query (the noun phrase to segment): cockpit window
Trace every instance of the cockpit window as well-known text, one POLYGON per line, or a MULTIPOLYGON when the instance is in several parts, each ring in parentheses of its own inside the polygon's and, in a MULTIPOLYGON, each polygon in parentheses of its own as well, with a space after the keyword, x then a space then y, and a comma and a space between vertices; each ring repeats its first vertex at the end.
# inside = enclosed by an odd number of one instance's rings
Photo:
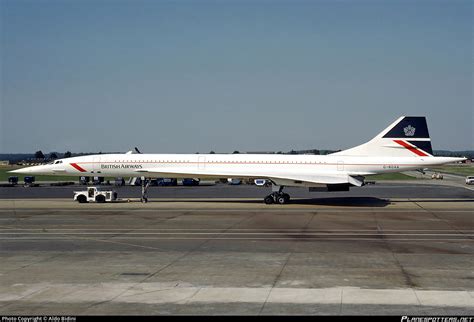
POLYGON ((63 162, 60 160, 58 160, 53 163, 55 164, 59 164, 63 162))

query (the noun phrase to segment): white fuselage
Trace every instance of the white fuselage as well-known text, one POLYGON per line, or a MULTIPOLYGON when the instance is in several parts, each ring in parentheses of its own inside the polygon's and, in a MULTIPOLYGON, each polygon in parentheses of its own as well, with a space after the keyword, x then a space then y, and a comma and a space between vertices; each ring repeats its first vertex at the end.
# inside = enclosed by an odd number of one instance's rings
MULTIPOLYGON (((398 172, 428 167, 460 160, 456 158, 434 157, 361 157, 334 155, 319 156, 315 155, 243 154, 102 154, 69 158, 60 160, 53 164, 43 165, 20 169, 22 173, 85 176, 108 176, 112 177, 125 176, 170 177, 182 178, 191 177, 217 177, 224 178, 229 177, 252 178, 269 177, 290 174, 305 176, 315 174, 361 176, 380 173, 398 172)), ((287 181, 284 185, 294 185, 287 181)), ((302 184, 293 182, 297 186, 302 184)))

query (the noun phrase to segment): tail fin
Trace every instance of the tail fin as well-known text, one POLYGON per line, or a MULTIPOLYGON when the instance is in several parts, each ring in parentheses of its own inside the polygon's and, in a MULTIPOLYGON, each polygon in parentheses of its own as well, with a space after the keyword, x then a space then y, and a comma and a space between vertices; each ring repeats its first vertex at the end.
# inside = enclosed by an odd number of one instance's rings
POLYGON ((418 157, 429 157, 433 156, 431 142, 425 117, 402 116, 371 140, 369 142, 347 150, 334 153, 334 155, 361 156, 390 156, 407 157, 411 156, 418 157))

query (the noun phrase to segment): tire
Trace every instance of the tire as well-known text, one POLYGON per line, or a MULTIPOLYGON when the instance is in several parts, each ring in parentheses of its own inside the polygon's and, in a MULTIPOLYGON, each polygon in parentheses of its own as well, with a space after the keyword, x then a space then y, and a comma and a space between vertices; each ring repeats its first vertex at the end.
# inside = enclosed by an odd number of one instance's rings
POLYGON ((76 201, 77 199, 78 203, 87 203, 87 197, 84 195, 81 195, 77 196, 76 201))
POLYGON ((285 204, 286 202, 286 198, 282 195, 281 195, 277 197, 277 202, 280 204, 285 204))
POLYGON ((265 204, 273 204, 274 202, 274 200, 272 196, 266 196, 264 199, 265 204))
POLYGON ((287 203, 290 199, 290 195, 286 193, 284 193, 283 196, 285 199, 285 203, 287 203))
POLYGON ((101 195, 97 195, 95 199, 97 203, 105 203, 106 201, 105 196, 101 195))

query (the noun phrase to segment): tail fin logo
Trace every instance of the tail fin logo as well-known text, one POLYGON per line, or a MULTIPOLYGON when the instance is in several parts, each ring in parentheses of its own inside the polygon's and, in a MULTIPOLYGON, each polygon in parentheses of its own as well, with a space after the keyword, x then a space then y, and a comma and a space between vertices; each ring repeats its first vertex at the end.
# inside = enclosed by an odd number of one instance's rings
POLYGON ((411 126, 412 125, 408 125, 408 126, 404 128, 404 130, 405 136, 409 136, 411 137, 415 135, 416 128, 411 126))

